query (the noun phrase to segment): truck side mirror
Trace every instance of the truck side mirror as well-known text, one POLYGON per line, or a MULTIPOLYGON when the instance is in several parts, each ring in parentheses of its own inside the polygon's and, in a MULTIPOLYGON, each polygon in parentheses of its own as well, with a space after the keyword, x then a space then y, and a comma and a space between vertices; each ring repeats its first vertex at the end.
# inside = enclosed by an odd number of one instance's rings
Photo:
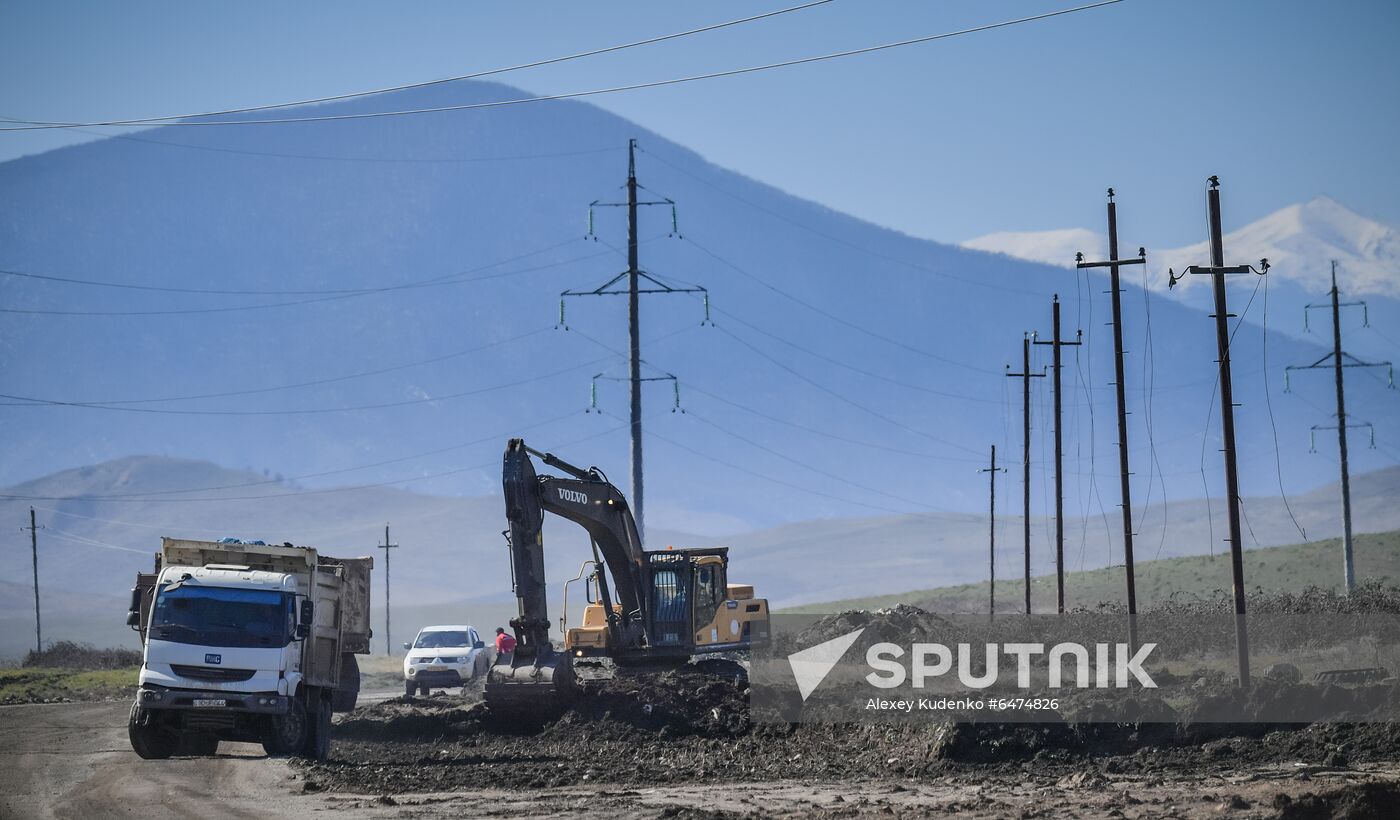
POLYGON ((142 591, 139 587, 132 588, 126 624, 132 627, 139 627, 140 623, 140 615, 142 591))
POLYGON ((140 587, 133 587, 130 596, 129 610, 132 611, 139 612, 142 600, 142 591, 140 587))
POLYGON ((295 632, 297 638, 303 639, 309 637, 311 632, 311 626, 314 621, 314 605, 312 601, 308 599, 303 599, 300 604, 300 608, 298 621, 295 632))
POLYGON ((403 641, 402 646, 404 650, 409 650, 410 646, 409 642, 404 642, 403 641))
POLYGON ((482 640, 478 640, 474 643, 473 648, 478 649, 485 649, 485 644, 482 640))

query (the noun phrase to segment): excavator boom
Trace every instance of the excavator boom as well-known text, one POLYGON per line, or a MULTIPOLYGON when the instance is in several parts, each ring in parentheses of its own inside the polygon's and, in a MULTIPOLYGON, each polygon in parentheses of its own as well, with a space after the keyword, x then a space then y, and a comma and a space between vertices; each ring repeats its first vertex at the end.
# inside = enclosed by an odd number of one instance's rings
POLYGON ((534 714, 565 702, 575 689, 575 658, 607 658, 617 665, 685 664, 692 656, 745 648, 768 637, 768 602, 753 597, 752 587, 727 584, 727 548, 717 547, 645 552, 626 498, 597 468, 581 469, 553 455, 531 449, 520 439, 509 440, 503 459, 503 484, 514 587, 519 615, 510 621, 518 644, 512 656, 499 659, 488 674, 485 696, 492 709, 534 714), (590 579, 598 597, 585 609, 583 626, 566 631, 564 652, 551 641, 542 529, 548 512, 580 525, 588 533, 595 569, 590 579), (537 474, 534 458, 566 475, 537 474))
POLYGON ((500 663, 493 667, 487 681, 487 700, 495 706, 536 705, 545 698, 562 698, 573 681, 567 656, 562 658, 551 642, 542 535, 545 512, 553 513, 581 525, 589 535, 593 548, 613 580, 611 588, 601 573, 599 587, 609 614, 609 631, 615 646, 640 646, 645 639, 644 555, 634 520, 624 496, 596 468, 583 470, 550 454, 531 449, 520 439, 511 439, 503 456, 503 487, 518 617, 510 621, 518 644, 508 666, 500 663), (570 476, 566 478, 536 473, 532 456, 570 476), (621 613, 613 611, 613 592, 621 613))

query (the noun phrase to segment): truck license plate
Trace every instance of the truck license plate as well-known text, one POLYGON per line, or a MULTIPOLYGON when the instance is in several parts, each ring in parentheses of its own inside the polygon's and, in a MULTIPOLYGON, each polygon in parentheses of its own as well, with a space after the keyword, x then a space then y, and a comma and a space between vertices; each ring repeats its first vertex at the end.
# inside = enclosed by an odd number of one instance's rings
POLYGON ((193 699, 193 707, 226 707, 227 703, 227 699, 193 699))

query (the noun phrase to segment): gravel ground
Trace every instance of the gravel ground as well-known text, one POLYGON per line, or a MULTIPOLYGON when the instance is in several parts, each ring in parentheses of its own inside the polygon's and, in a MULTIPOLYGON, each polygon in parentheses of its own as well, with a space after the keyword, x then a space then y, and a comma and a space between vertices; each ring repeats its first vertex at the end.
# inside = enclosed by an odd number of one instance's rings
POLYGON ((1047 806, 1072 807, 1083 816, 1219 815, 1304 817, 1391 816, 1400 799, 1400 728, 1388 723, 1331 724, 1279 729, 1256 725, 1096 725, 1089 727, 991 724, 885 725, 770 725, 749 720, 745 685, 680 671, 620 680, 581 700, 557 719, 536 724, 502 724, 478 701, 442 695, 421 699, 397 698, 357 710, 339 722, 331 761, 297 764, 311 792, 381 796, 399 805, 490 786, 508 796, 558 796, 563 815, 576 795, 587 794, 590 806, 651 810, 657 794, 674 795, 657 813, 700 817, 791 812, 812 816, 943 811, 974 815, 1036 817, 1047 806), (805 784, 797 801, 776 784, 805 784), (712 796, 710 801, 681 800, 689 793, 712 796), (762 795, 765 803, 746 802, 745 795, 762 795))

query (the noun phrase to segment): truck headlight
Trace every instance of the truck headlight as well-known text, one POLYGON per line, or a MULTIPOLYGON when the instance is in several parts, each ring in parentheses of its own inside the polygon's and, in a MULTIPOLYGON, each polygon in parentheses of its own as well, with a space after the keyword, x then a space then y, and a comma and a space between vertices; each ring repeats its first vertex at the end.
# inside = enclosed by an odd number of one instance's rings
POLYGON ((409 667, 407 671, 408 676, 412 677, 416 675, 417 669, 413 667, 409 667))

